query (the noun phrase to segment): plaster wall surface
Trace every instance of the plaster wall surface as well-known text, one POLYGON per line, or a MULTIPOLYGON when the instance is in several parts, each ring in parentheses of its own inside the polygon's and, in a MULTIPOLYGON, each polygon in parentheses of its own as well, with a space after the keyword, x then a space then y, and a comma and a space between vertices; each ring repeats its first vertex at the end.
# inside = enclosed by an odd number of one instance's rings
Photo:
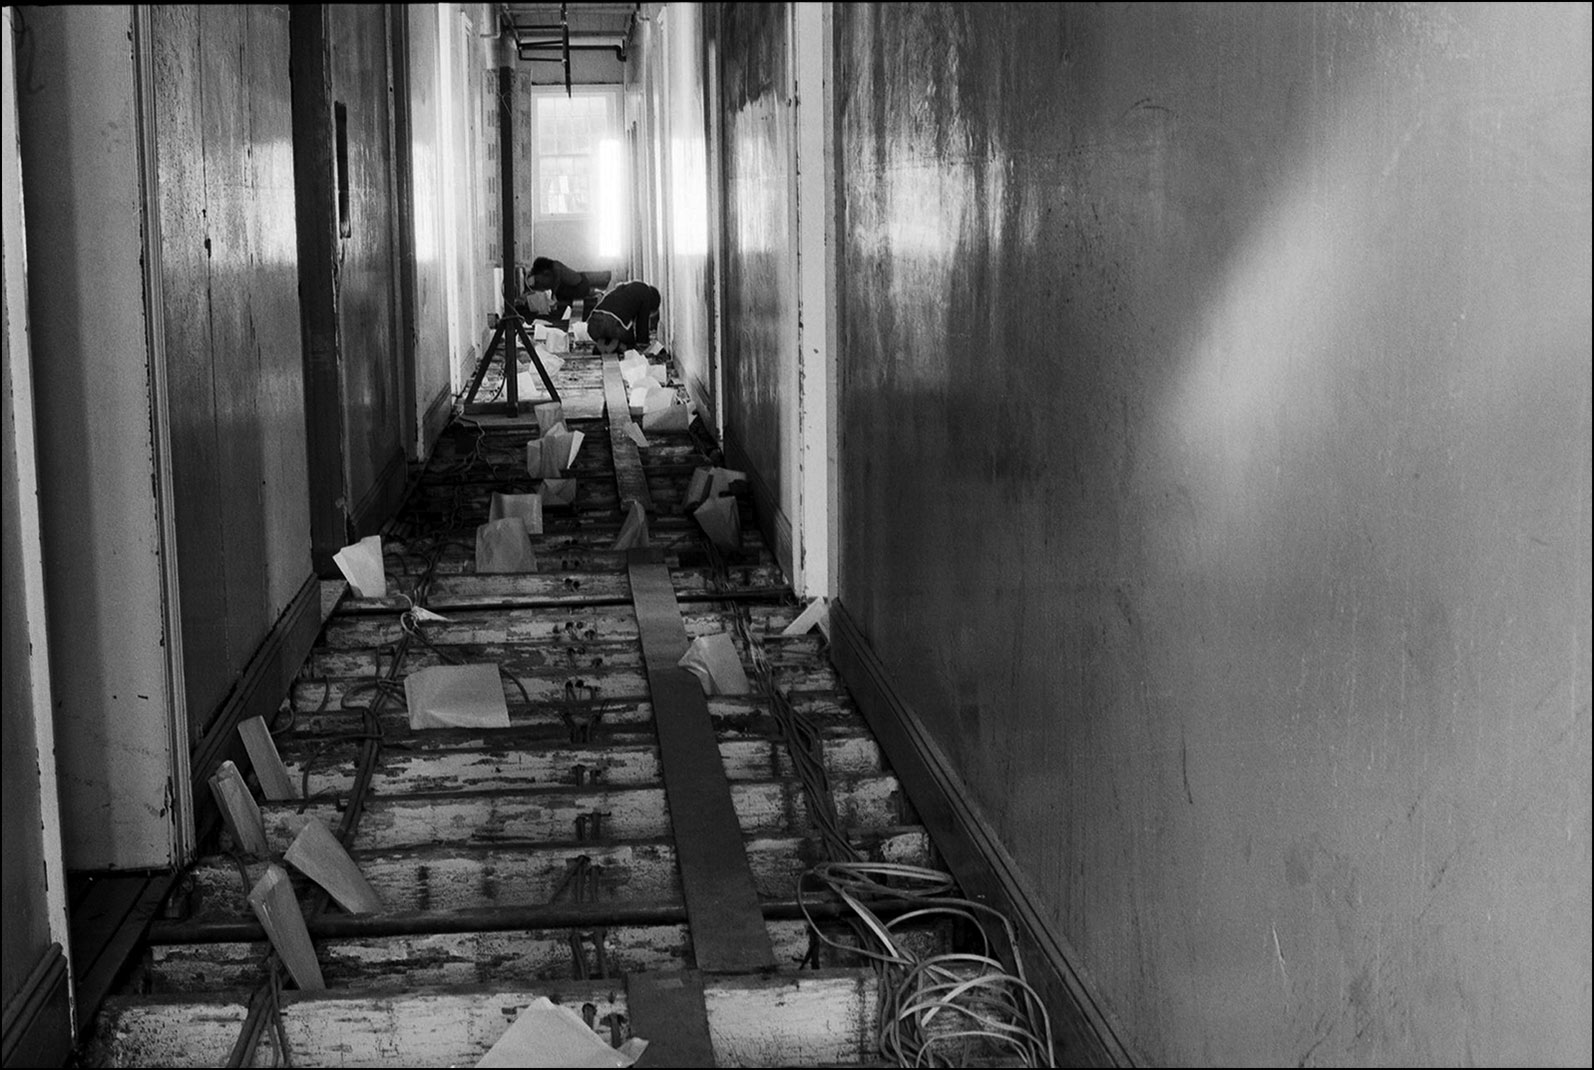
MULTIPOLYGON (((1155 1065, 1587 1065, 1590 1054, 1590 18, 1587 5, 930 5, 838 4, 841 597, 945 752, 1143 1058, 1155 1065)), ((727 118, 747 190, 778 143, 767 83, 728 77, 727 118)), ((731 411, 773 427, 764 345, 733 337, 743 373, 731 411)), ((782 300, 743 238, 737 302, 782 300)))
POLYGON ((149 216, 142 172, 144 144, 133 43, 134 11, 126 5, 18 8, 28 30, 25 91, 18 90, 18 125, 26 225, 29 341, 32 352, 40 521, 52 694, 65 864, 73 868, 146 868, 171 864, 181 835, 170 800, 177 771, 173 727, 182 703, 173 686, 161 505, 153 492, 157 482, 155 313, 145 295, 149 216))
POLYGON ((185 676, 191 731, 197 734, 230 692, 255 650, 311 573, 291 94, 288 73, 288 14, 285 6, 162 5, 153 8, 156 155, 159 177, 163 315, 185 676))
POLYGON ((669 288, 665 295, 669 340, 683 376, 696 398, 713 403, 712 268, 709 252, 707 147, 705 128, 705 87, 703 56, 703 13, 701 4, 669 4, 663 36, 663 74, 668 80, 662 152, 666 161, 667 191, 663 222, 669 233, 669 288))
POLYGON ((444 125, 447 104, 439 78, 440 54, 439 17, 447 11, 435 5, 409 4, 409 97, 411 112, 411 155, 415 261, 416 400, 423 441, 423 456, 431 449, 435 427, 427 426, 426 417, 440 396, 451 390, 448 289, 450 268, 443 234, 448 220, 444 174, 449 158, 444 125))

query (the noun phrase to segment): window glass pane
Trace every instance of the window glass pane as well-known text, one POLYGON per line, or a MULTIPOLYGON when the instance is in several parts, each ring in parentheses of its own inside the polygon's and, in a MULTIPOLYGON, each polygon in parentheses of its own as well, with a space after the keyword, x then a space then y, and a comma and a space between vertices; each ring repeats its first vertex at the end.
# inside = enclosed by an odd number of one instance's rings
POLYGON ((565 96, 552 95, 537 97, 536 114, 537 192, 538 212, 543 215, 578 215, 590 213, 592 205, 592 160, 598 141, 608 133, 609 97, 600 95, 565 96))

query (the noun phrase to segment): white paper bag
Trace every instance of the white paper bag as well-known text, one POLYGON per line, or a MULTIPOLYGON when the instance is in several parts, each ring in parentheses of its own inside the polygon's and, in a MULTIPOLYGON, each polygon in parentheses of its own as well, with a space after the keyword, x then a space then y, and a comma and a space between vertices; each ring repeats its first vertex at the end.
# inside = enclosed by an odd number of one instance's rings
POLYGON ((618 1048, 613 1048, 594 1032, 574 1010, 552 1002, 546 997, 538 997, 521 1012, 500 1038, 475 1065, 479 1068, 624 1068, 632 1066, 645 1051, 648 1041, 638 1037, 631 1037, 618 1048))
POLYGON ((405 679, 405 693, 411 729, 465 727, 509 727, 509 721, 506 701, 498 667, 494 664, 434 666, 410 673, 405 679))
POLYGON ((618 363, 622 376, 628 387, 634 387, 646 377, 649 365, 645 357, 632 351, 628 351, 626 357, 618 363))
POLYGON ((556 401, 546 401, 533 406, 533 414, 538 426, 541 435, 545 436, 555 431, 564 430, 564 416, 561 403, 556 401))
POLYGON ((543 529, 542 500, 537 494, 506 494, 494 491, 490 501, 489 520, 499 520, 508 517, 517 517, 521 519, 528 534, 541 534, 543 529))
POLYGON ((519 517, 509 517, 491 521, 476 528, 475 564, 477 574, 536 572, 537 568, 534 553, 523 522, 519 517))
POLYGON ((685 432, 690 428, 691 412, 689 406, 672 404, 665 407, 644 412, 642 423, 644 431, 667 432, 685 432))
POLYGON ((662 386, 668 384, 668 368, 662 364, 649 364, 646 369, 646 374, 652 378, 662 386))
POLYGON ((587 344, 591 342, 590 335, 587 324, 584 320, 576 320, 571 323, 570 335, 572 343, 579 344, 587 344))
POLYGON ((574 466, 575 460, 584 439, 584 432, 578 430, 569 433, 569 437, 570 443, 568 457, 565 464, 566 469, 574 466))
POLYGON ((628 395, 628 406, 632 417, 639 417, 644 414, 647 400, 651 394, 661 392, 656 384, 648 377, 644 376, 638 383, 630 388, 628 395))
POLYGON ((558 431, 528 441, 526 451, 527 470, 531 476, 541 478, 557 478, 561 476, 571 456, 573 435, 558 431))
POLYGON ((626 550, 636 548, 646 548, 650 545, 646 514, 639 502, 633 499, 628 502, 626 517, 616 541, 613 546, 613 550, 626 550))
POLYGON ((746 481, 746 474, 738 470, 732 470, 716 466, 703 466, 693 471, 683 501, 684 507, 690 510, 712 497, 717 497, 733 491, 735 484, 746 481))
POLYGON ((387 592, 381 540, 380 535, 371 535, 343 548, 334 555, 334 560, 351 586, 357 598, 384 598, 387 592))
POLYGON ((649 448, 649 443, 639 425, 628 419, 624 424, 624 431, 628 438, 640 448, 649 448))
POLYGON ((566 354, 569 349, 569 335, 563 330, 551 326, 547 332, 545 344, 548 351, 553 354, 566 354))
POLYGON ((533 324, 532 333, 533 344, 545 342, 551 325, 544 321, 538 321, 533 324))
POLYGON ((573 506, 577 490, 577 480, 573 478, 544 478, 538 490, 545 508, 552 506, 573 506))
POLYGON ((663 351, 664 347, 661 341, 654 339, 646 349, 646 354, 650 356, 657 355, 663 351))
POLYGON ((752 693, 752 688, 743 668, 738 652, 729 634, 719 633, 700 637, 692 642, 678 663, 680 667, 688 669, 699 679, 706 695, 742 695, 752 693))
POLYGON ((739 552, 741 548, 741 535, 740 514, 736 500, 732 495, 709 499, 692 511, 693 517, 717 548, 726 552, 739 552))

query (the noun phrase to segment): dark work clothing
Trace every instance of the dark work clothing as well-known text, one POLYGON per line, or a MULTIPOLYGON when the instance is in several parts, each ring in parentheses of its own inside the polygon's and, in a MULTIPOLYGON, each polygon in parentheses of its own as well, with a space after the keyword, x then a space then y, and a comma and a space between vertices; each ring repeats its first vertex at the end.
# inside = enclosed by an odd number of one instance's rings
POLYGON ((621 327, 620 341, 627 345, 646 346, 650 339, 650 319, 661 307, 661 295, 655 287, 640 281, 630 281, 617 286, 604 295, 588 317, 589 324, 596 315, 610 316, 621 327))
POLYGON ((552 291, 554 307, 548 318, 558 321, 563 319, 567 309, 576 301, 587 301, 590 307, 590 299, 601 287, 607 285, 610 278, 610 272, 580 272, 557 260, 543 261, 540 257, 533 267, 541 266, 543 270, 532 274, 531 288, 547 288, 552 291), (545 287, 540 287, 536 284, 544 274, 552 277, 552 285, 545 287))

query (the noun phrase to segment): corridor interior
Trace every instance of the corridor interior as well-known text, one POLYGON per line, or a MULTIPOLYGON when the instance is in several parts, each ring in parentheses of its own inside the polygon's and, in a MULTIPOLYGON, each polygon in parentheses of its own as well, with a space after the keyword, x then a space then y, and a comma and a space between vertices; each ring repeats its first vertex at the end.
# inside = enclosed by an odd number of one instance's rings
POLYGON ((1027 4, 674 3, 5 5, 0 16, 0 226, 4 361, 0 401, 1 1065, 568 1065, 581 1044, 596 1065, 1589 1065, 1594 1034, 1594 729, 1590 722, 1594 483, 1594 5, 1489 3, 1027 4), (652 335, 600 353, 586 324, 598 294, 550 325, 519 315, 537 259, 660 293, 652 335))

